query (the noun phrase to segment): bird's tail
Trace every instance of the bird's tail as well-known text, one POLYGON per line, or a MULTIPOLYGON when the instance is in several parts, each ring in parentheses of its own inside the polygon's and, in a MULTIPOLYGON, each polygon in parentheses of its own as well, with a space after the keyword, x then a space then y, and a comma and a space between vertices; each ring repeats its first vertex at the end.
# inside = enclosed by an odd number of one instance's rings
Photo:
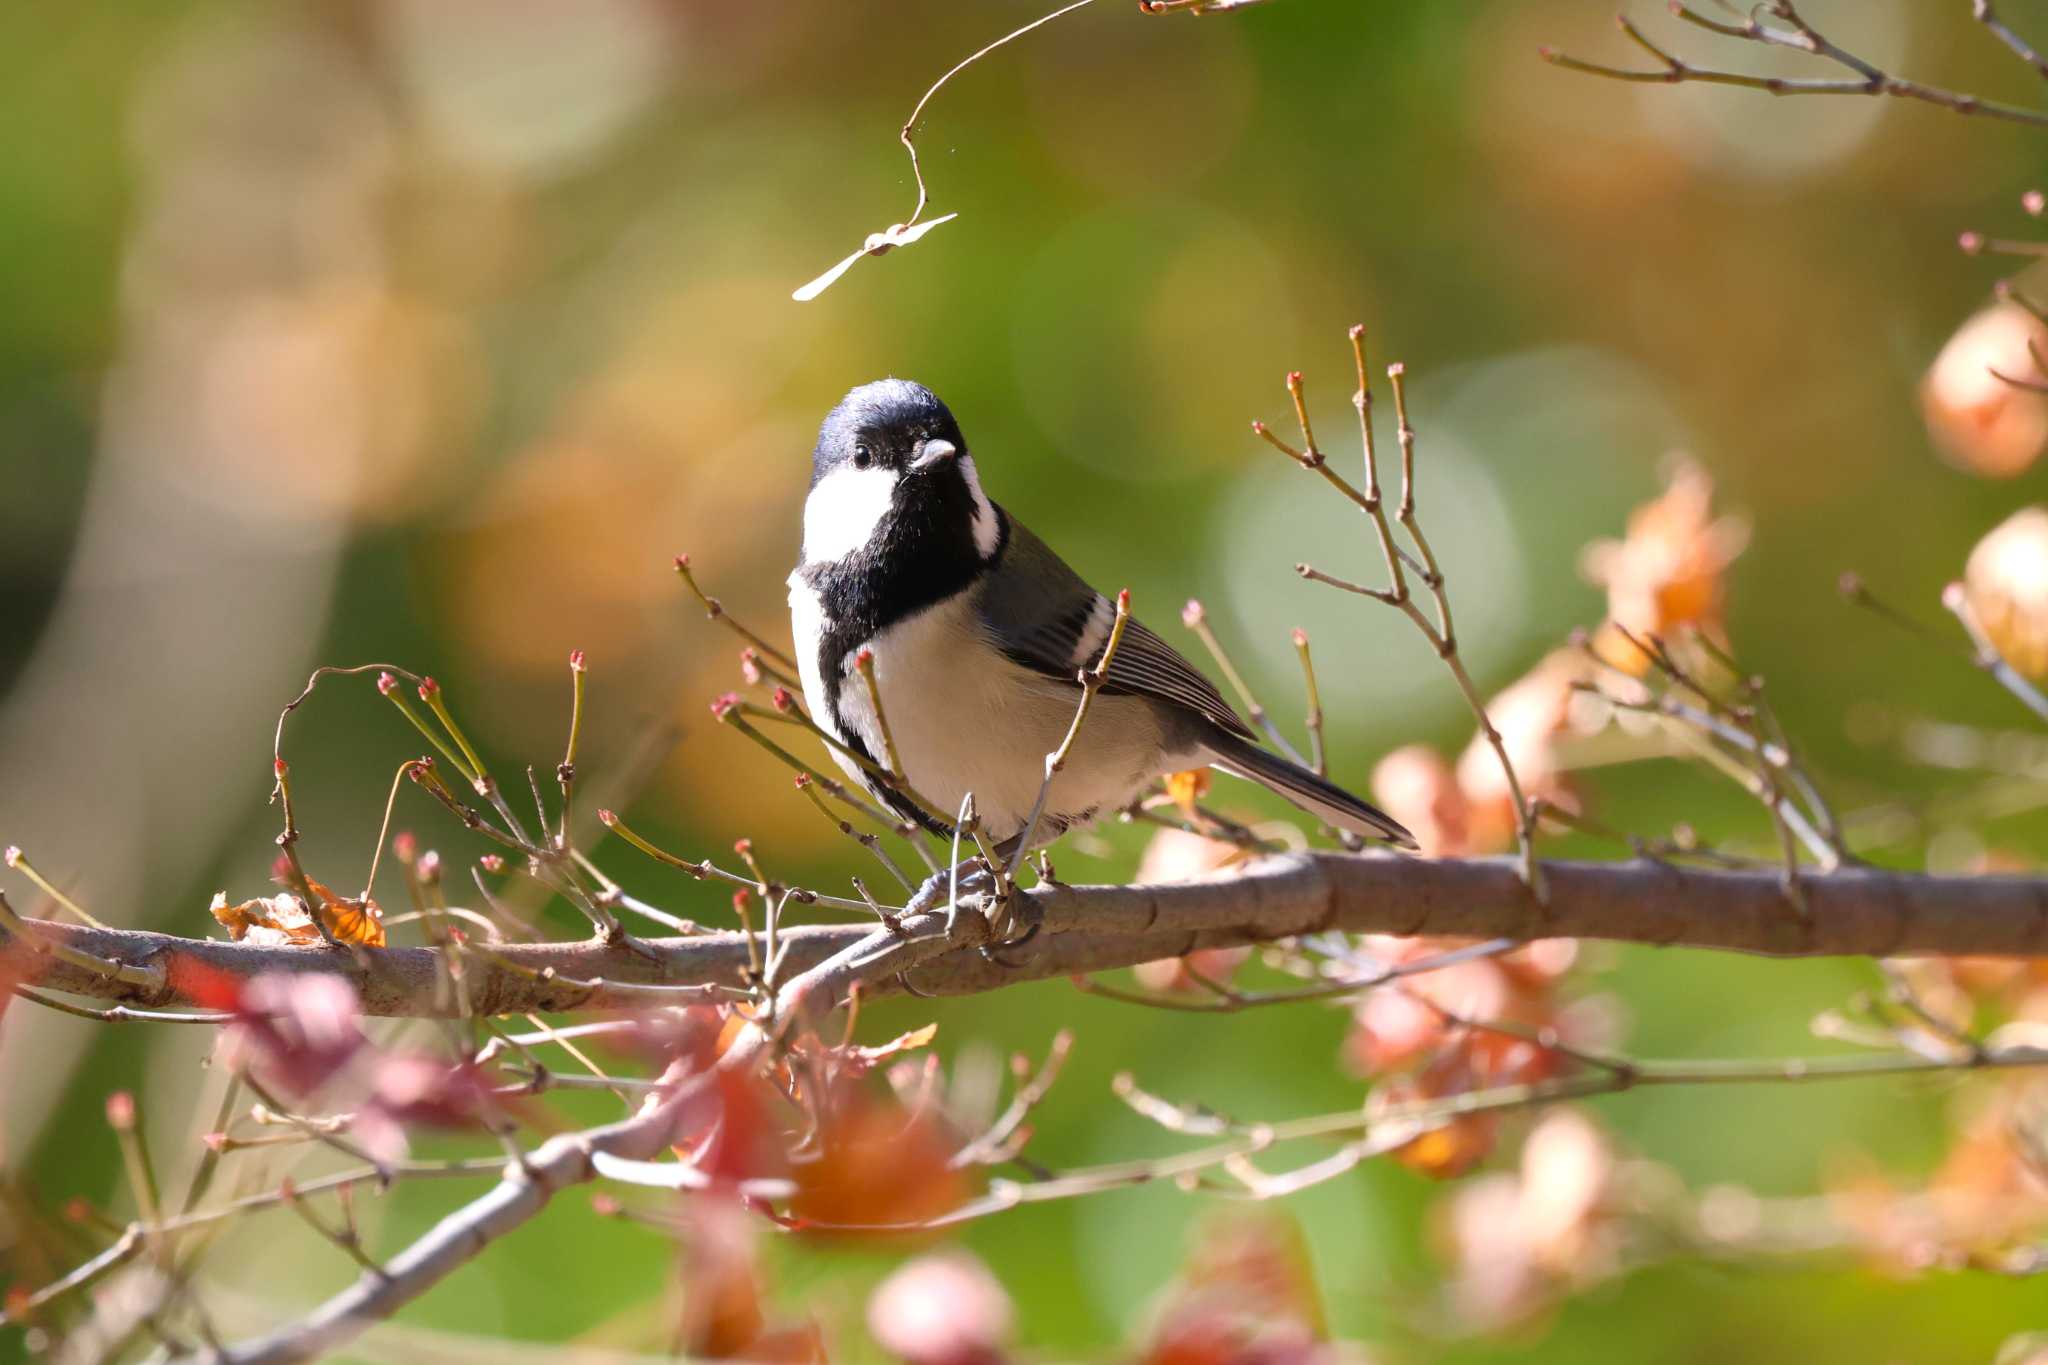
POLYGON ((1401 848, 1414 849, 1418 846, 1409 831, 1385 813, 1315 773, 1219 728, 1203 739, 1211 764, 1224 772, 1262 784, 1331 824, 1366 838, 1385 840, 1401 848))

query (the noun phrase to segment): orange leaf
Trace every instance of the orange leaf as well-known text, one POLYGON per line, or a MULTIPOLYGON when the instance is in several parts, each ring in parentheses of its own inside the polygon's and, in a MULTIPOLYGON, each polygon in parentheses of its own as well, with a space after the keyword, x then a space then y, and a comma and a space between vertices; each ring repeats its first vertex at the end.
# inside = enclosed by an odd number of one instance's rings
POLYGON ((924 1116, 907 1114, 900 1106, 859 1096, 856 1091, 821 1133, 818 1154, 795 1165, 791 1172, 798 1186, 788 1209, 798 1225, 811 1224, 854 1228, 922 1223, 955 1209, 968 1193, 966 1176, 950 1164, 955 1148, 938 1123, 924 1116))
MULTIPOLYGON (((1453 1179, 1469 1171, 1492 1152, 1498 1137, 1501 1116, 1495 1111, 1484 1110, 1447 1117, 1390 1153, 1395 1161, 1432 1179, 1453 1179)), ((1453 1040, 1414 1077, 1394 1079, 1375 1088, 1368 1105, 1369 1116, 1410 1106, 1420 1106, 1482 1088, 1492 1079, 1474 1070, 1476 1057, 1469 1036, 1453 1040)))
POLYGON ((321 902, 320 913, 330 933, 339 942, 374 947, 385 947, 387 941, 380 907, 367 895, 357 900, 340 896, 324 884, 308 876, 307 884, 321 902))
POLYGON ((1209 771, 1206 767, 1175 772, 1168 775, 1165 781, 1167 793, 1184 815, 1191 821, 1197 819, 1196 804, 1210 791, 1211 779, 1209 771))

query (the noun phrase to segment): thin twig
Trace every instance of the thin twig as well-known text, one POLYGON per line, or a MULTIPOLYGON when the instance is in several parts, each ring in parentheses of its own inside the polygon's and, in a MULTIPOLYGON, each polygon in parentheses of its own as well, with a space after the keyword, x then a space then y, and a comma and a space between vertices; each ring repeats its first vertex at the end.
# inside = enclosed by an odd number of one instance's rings
POLYGON ((1264 733, 1272 743, 1297 764, 1306 765, 1306 759, 1272 720, 1265 707, 1261 704, 1208 624, 1204 605, 1198 600, 1191 599, 1183 608, 1182 621, 1200 639, 1245 707, 1248 719, 1264 733))
POLYGON ((673 569, 705 608, 707 619, 723 623, 764 656, 774 661, 787 671, 793 673, 798 671, 798 664, 787 653, 769 643, 728 613, 718 599, 707 594, 699 587, 692 573, 690 558, 686 553, 674 556, 673 569))
POLYGON ((2048 59, 2044 59, 2036 50, 2003 22, 1995 11, 1992 0, 1970 0, 1973 18, 2044 79, 2048 79, 2048 59))
POLYGON ((1941 88, 1893 75, 1833 43, 1800 16, 1793 0, 1762 0, 1756 10, 1779 21, 1779 25, 1765 24, 1753 16, 1736 25, 1713 20, 1679 3, 1672 6, 1674 16, 1722 37, 1804 52, 1850 71, 1847 77, 1777 77, 1692 65, 1655 43, 1624 15, 1616 18, 1623 35, 1658 64, 1651 70, 1624 68, 1580 59, 1544 46, 1538 54, 1556 67, 1629 83, 1677 84, 1691 82, 1748 88, 1779 96, 1877 96, 1907 99, 1939 106, 1956 113, 2048 127, 2048 113, 1983 99, 1970 93, 1941 88))
POLYGON ((947 70, 920 97, 899 131, 899 139, 908 154, 917 188, 917 200, 912 213, 903 226, 916 226, 921 219, 929 198, 914 139, 917 127, 927 107, 940 90, 957 75, 989 54, 1017 39, 1072 12, 1090 5, 1095 0, 1071 0, 1073 1, 1008 33, 979 49, 947 70))
POLYGON ((1942 594, 1942 605, 1953 614, 1969 637, 1975 649, 1975 662, 2038 717, 2048 721, 2048 698, 2007 662, 1977 621, 1961 584, 1950 584, 1942 594))
POLYGON ((1115 600, 1115 616, 1100 659, 1093 669, 1084 669, 1076 676, 1082 692, 1072 722, 1061 743, 1046 758, 1045 775, 1026 821, 1020 830, 1007 872, 1009 879, 1014 879, 1030 849, 1053 783, 1070 757, 1082 726, 1104 681, 1130 618, 1130 597, 1128 589, 1121 589, 1115 600))
POLYGON ((1414 457, 1415 435, 1406 403, 1405 367, 1397 363, 1387 368, 1396 406, 1401 464, 1401 497, 1394 516, 1409 537, 1420 563, 1399 546, 1385 509, 1370 416, 1371 392, 1362 324, 1350 329, 1358 387, 1353 398, 1360 424, 1367 492, 1357 491, 1333 472, 1315 443, 1302 400, 1300 372, 1289 373, 1287 386, 1306 448, 1298 451, 1272 434, 1262 421, 1253 423, 1255 433, 1304 467, 1317 472, 1364 511, 1374 527, 1392 587, 1379 590, 1338 578, 1302 562, 1295 567, 1301 577, 1363 595, 1402 611, 1436 653, 1462 693, 1502 771, 1513 803, 1521 874, 1537 906, 1545 905, 1549 895, 1535 848, 1537 826, 1534 811, 1501 736, 1459 653, 1445 577, 1419 522, 1414 457), (1429 593, 1435 608, 1435 621, 1418 605, 1403 566, 1410 565, 1429 593))
POLYGON ((1313 770, 1320 776, 1328 777, 1328 768, 1323 726, 1324 715, 1306 631, 1296 627, 1292 636, 1303 673, 1307 708, 1305 724, 1309 736, 1313 770))

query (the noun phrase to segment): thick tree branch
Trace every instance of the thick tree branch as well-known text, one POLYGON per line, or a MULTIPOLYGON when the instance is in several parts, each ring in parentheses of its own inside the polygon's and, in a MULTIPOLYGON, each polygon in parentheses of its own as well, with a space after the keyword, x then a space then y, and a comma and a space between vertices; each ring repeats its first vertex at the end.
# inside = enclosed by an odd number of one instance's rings
MULTIPOLYGON (((1017 893, 1043 918, 1044 932, 1010 967, 987 961, 972 947, 945 948, 898 977, 869 980, 868 993, 970 994, 1048 977, 1131 965, 1209 947, 1266 941, 1325 930, 1482 938, 1583 937, 1791 956, 1928 954, 2048 957, 2048 878, 1923 875, 1857 867, 1806 879, 1807 916, 1785 901, 1777 870, 1705 870, 1653 862, 1546 864, 1552 903, 1539 908, 1510 860, 1427 860, 1317 853, 1265 858, 1233 877, 1169 886, 1044 886, 1017 893)), ((188 1003, 207 970, 243 979, 268 971, 336 973, 352 980, 372 1015, 422 1015, 436 1010, 436 949, 349 950, 312 946, 279 948, 33 921, 38 936, 122 965, 164 965, 166 986, 86 970, 65 957, 13 942, 5 950, 17 982, 145 1008, 188 1003)), ((750 955, 743 935, 725 933, 612 945, 600 940, 468 950, 469 997, 478 1011, 490 1014, 640 1008, 689 1000, 687 988, 742 986, 750 955)), ((786 971, 804 972, 876 933, 868 925, 785 929, 786 971)))

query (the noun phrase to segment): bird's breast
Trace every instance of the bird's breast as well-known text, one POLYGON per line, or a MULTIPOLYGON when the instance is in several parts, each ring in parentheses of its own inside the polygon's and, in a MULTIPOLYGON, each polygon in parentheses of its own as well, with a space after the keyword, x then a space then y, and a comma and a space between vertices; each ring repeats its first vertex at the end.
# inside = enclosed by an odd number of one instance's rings
MULTIPOLYGON (((1074 716, 1079 689, 1014 663, 988 639, 972 594, 963 594, 894 623, 862 642, 873 651, 876 684, 888 730, 886 740, 865 682, 855 672, 851 653, 841 658, 836 717, 848 738, 855 736, 879 760, 891 744, 910 783, 945 815, 951 817, 971 790, 986 830, 998 841, 1020 830, 1039 793, 1047 755, 1058 746, 1074 716)), ((1068 768, 1055 787, 1048 812, 1071 816, 1124 802, 1156 772, 1161 733, 1151 707, 1133 697, 1101 695, 1068 768)))

